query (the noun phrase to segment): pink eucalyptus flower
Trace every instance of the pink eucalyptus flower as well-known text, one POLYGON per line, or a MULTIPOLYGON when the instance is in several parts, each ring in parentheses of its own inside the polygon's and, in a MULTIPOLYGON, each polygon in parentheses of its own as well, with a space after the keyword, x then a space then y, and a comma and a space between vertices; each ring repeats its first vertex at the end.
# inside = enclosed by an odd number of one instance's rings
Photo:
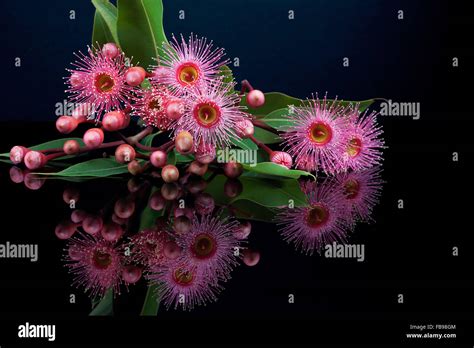
POLYGON ((125 77, 125 73, 127 69, 125 65, 125 57, 122 52, 114 58, 109 58, 100 50, 93 48, 88 48, 88 53, 87 55, 80 52, 76 54, 77 60, 72 63, 74 69, 68 69, 71 75, 67 82, 69 86, 67 90, 71 95, 70 100, 77 103, 84 103, 93 105, 95 112, 95 118, 100 119, 102 113, 120 109, 122 103, 127 105, 132 96, 132 92, 134 88, 126 84, 125 77))
POLYGON ((163 45, 163 56, 160 61, 161 69, 157 81, 167 86, 173 90, 182 92, 186 92, 195 87, 202 87, 213 81, 218 75, 220 67, 229 61, 223 60, 224 50, 217 48, 213 48, 213 44, 206 39, 191 35, 187 43, 182 35, 180 42, 174 36, 169 44, 163 45))
POLYGON ((345 149, 348 120, 346 115, 349 109, 338 105, 336 101, 327 101, 326 95, 322 101, 318 98, 308 101, 308 104, 300 107, 296 107, 289 117, 293 124, 287 131, 282 134, 284 141, 285 149, 295 160, 296 167, 304 168, 311 164, 330 174, 344 170, 344 164, 342 155, 345 149))

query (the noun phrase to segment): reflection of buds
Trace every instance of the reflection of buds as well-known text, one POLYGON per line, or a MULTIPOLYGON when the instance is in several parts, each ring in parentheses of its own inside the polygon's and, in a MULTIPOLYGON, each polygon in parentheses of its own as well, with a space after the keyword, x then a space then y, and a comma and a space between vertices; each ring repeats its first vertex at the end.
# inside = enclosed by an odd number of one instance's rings
POLYGON ((189 166, 187 170, 189 172, 193 174, 198 176, 202 176, 207 172, 208 166, 208 165, 197 161, 193 161, 189 166))
POLYGON ((165 183, 161 188, 161 195, 162 195, 164 199, 169 201, 174 200, 178 198, 180 193, 180 189, 176 183, 165 183))
POLYGON ((195 208, 197 213, 201 215, 204 215, 212 213, 215 207, 215 203, 214 199, 210 194, 206 193, 200 193, 200 194, 196 196, 194 203, 195 208))
POLYGON ((81 223, 88 215, 85 211, 77 209, 71 213, 71 221, 75 223, 81 223))
POLYGON ((246 239, 249 235, 251 231, 251 223, 248 221, 242 221, 233 231, 233 233, 236 238, 240 240, 242 240, 246 239))
POLYGON ((238 196, 242 192, 243 188, 243 187, 240 181, 236 179, 229 179, 231 178, 227 179, 224 185, 224 192, 226 196, 230 198, 234 198, 238 196))
POLYGON ((45 182, 45 179, 37 176, 32 173, 26 173, 24 177, 24 184, 28 189, 33 190, 37 190, 42 187, 45 182))
POLYGON ((78 226, 70 221, 63 221, 56 226, 55 230, 55 234, 59 239, 64 240, 68 239, 72 237, 76 231, 76 227, 78 226))
POLYGON ((155 191, 150 198, 149 203, 150 208, 156 211, 159 211, 163 209, 165 205, 165 200, 161 194, 160 191, 155 191))
POLYGON ((242 164, 235 162, 228 162, 224 164, 224 174, 229 178, 235 178, 239 177, 242 173, 243 172, 243 168, 242 164))
POLYGON ((187 182, 186 185, 187 190, 191 193, 195 194, 201 192, 205 190, 207 186, 207 182, 201 178, 199 177, 190 177, 187 182))
POLYGON ((178 258, 181 254, 182 253, 182 249, 173 241, 168 241, 164 246, 164 254, 166 258, 170 260, 174 260, 178 258))
POLYGON ((242 251, 243 257, 243 261, 246 265, 251 267, 257 265, 260 259, 260 253, 257 251, 252 250, 248 249, 246 249, 242 251))
POLYGON ((120 225, 117 224, 113 222, 108 222, 110 223, 105 224, 102 229, 101 232, 102 237, 106 240, 111 242, 115 242, 119 240, 123 234, 124 232, 120 225))
POLYGON ((191 228, 192 227, 191 220, 187 217, 184 215, 174 218, 173 227, 174 230, 178 235, 187 233, 191 228))
POLYGON ((141 278, 142 274, 142 269, 134 265, 129 265, 125 266, 122 272, 122 278, 125 282, 129 284, 133 284, 135 283, 141 278))
POLYGON ((101 230, 103 226, 103 219, 99 216, 93 215, 89 215, 83 220, 82 225, 82 226, 85 232, 91 235, 94 235, 98 234, 101 230))
POLYGON ((79 201, 80 195, 79 191, 75 188, 71 187, 67 187, 63 192, 63 201, 67 204, 69 205, 72 202, 76 203, 79 201))
POLYGON ((135 210, 135 203, 132 199, 128 198, 124 198, 117 200, 117 201, 114 206, 114 212, 118 217, 123 219, 127 219, 131 216, 132 216, 135 210))
POLYGON ((24 174, 22 169, 17 167, 11 167, 9 171, 10 178, 12 181, 13 182, 19 184, 17 183, 22 183, 24 179, 24 174))

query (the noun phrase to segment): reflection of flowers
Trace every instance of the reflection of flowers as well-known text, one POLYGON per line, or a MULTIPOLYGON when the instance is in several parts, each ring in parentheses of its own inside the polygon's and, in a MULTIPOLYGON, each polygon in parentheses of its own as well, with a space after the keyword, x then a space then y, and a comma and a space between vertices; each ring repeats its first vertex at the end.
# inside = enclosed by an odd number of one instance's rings
POLYGON ((238 264, 236 254, 239 255, 239 240, 231 233, 239 224, 235 221, 231 221, 220 219, 209 215, 205 215, 200 218, 194 217, 190 231, 180 236, 177 242, 183 249, 182 261, 196 268, 205 275, 214 274, 221 279, 228 279, 232 268, 238 264))
POLYGON ((180 304, 184 310, 191 310, 197 305, 202 305, 217 299, 217 295, 223 288, 208 276, 210 275, 205 275, 200 268, 192 267, 185 262, 175 261, 163 266, 159 266, 153 267, 149 279, 158 285, 159 293, 162 301, 167 308, 172 307, 176 309, 180 304))
POLYGON ((365 171, 343 173, 334 177, 330 177, 320 184, 315 182, 304 182, 301 187, 307 198, 309 206, 286 209, 278 214, 277 219, 283 238, 289 242, 292 242, 307 253, 311 254, 315 251, 320 252, 326 244, 337 242, 346 243, 348 233, 354 226, 355 220, 370 221, 373 208, 378 202, 383 182, 380 177, 380 167, 375 167, 365 171))
POLYGON ((341 192, 328 183, 323 183, 320 185, 315 182, 305 182, 302 187, 307 196, 308 202, 308 206, 282 210, 277 217, 278 224, 282 226, 281 231, 283 238, 289 242, 293 242, 297 247, 302 249, 307 253, 312 254, 314 250, 319 251, 326 244, 336 241, 340 241, 344 242, 346 238, 347 221, 344 217, 344 197, 341 192))
POLYGON ((94 236, 87 234, 79 234, 69 240, 66 258, 67 265, 74 276, 74 284, 83 287, 92 297, 99 296, 103 296, 108 289, 113 289, 114 293, 120 293, 121 273, 123 269, 122 262, 122 252, 114 243, 106 241, 101 237, 94 236))
POLYGON ((374 207, 378 202, 381 192, 383 181, 380 176, 381 172, 381 167, 374 167, 363 171, 342 173, 335 177, 336 184, 343 193, 346 200, 346 211, 350 214, 352 219, 364 221, 371 221, 371 214, 374 207))

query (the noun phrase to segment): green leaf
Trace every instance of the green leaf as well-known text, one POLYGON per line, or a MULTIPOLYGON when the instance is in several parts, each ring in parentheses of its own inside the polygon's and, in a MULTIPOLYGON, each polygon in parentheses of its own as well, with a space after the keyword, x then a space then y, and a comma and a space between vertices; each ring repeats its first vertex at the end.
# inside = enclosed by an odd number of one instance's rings
POLYGON ((118 15, 117 28, 118 36, 122 49, 127 56, 133 56, 135 62, 139 63, 142 67, 146 68, 154 62, 153 58, 159 57, 159 50, 164 42, 167 42, 163 27, 163 5, 161 0, 118 0, 118 15))
POLYGON ((175 165, 177 163, 177 159, 175 151, 170 151, 167 156, 167 164, 171 164, 175 165))
POLYGON ((174 150, 175 155, 176 159, 176 163, 183 163, 192 162, 194 159, 195 158, 191 155, 183 155, 179 153, 176 152, 176 150, 174 150))
MULTIPOLYGON (((127 165, 116 162, 114 158, 100 158, 94 159, 73 165, 61 171, 54 173, 35 173, 40 175, 57 176, 84 177, 104 177, 122 174, 127 173, 128 171, 127 165)), ((143 160, 139 160, 139 162, 143 162, 143 160)))
POLYGON ((311 173, 305 171, 299 170, 289 169, 280 165, 270 162, 263 162, 253 166, 247 164, 243 164, 244 169, 250 172, 260 174, 271 176, 277 176, 281 177, 297 179, 301 176, 309 176, 315 178, 311 173))
MULTIPOLYGON (((33 146, 28 147, 29 149, 34 150, 43 150, 57 148, 62 148, 64 144, 67 140, 77 140, 81 147, 85 146, 84 145, 83 140, 80 138, 63 138, 61 139, 57 139, 33 146)), ((9 151, 8 153, 4 153, 0 154, 0 157, 5 157, 9 158, 9 151)))
MULTIPOLYGON (((265 104, 258 108, 253 108, 249 107, 246 101, 246 98, 242 98, 241 105, 247 106, 248 108, 247 112, 254 115, 268 115, 273 112, 278 110, 282 114, 288 114, 288 107, 291 105, 295 107, 306 105, 307 101, 305 99, 301 99, 289 96, 285 94, 277 92, 269 92, 265 94, 265 104)), ((369 107, 376 100, 372 99, 362 101, 358 102, 354 101, 338 101, 338 104, 343 105, 349 105, 347 104, 355 105, 356 103, 360 103, 360 111, 363 111, 369 107)), ((328 102, 332 102, 332 100, 328 99, 328 102)))
POLYGON ((158 135, 162 132, 161 131, 157 131, 157 132, 150 134, 143 138, 140 142, 143 145, 151 147, 153 142, 153 139, 158 135))
POLYGON ((158 286, 156 285, 150 285, 148 288, 141 312, 140 316, 156 316, 158 312, 160 301, 160 297, 158 294, 158 286))
POLYGON ((265 94, 265 104, 258 108, 253 108, 249 107, 246 101, 246 98, 242 98, 241 105, 247 106, 248 108, 247 112, 256 115, 266 115, 275 110, 286 108, 290 105, 299 106, 303 103, 303 100, 289 96, 285 94, 277 92, 269 92, 265 94))
POLYGON ((252 140, 248 139, 240 139, 232 138, 231 140, 232 144, 242 149, 249 150, 257 150, 258 148, 258 147, 252 140))
POLYGON ((295 206, 306 206, 307 204, 306 197, 300 188, 298 181, 294 179, 265 179, 254 177, 243 177, 239 180, 243 183, 243 189, 242 193, 231 201, 232 204, 234 201, 245 199, 266 207, 277 207, 288 206, 291 199, 294 202, 295 206))
POLYGON ((108 289, 103 298, 100 301, 93 309, 89 314, 89 316, 109 316, 113 315, 113 289, 108 289))
POLYGON ((92 41, 93 46, 97 42, 102 45, 109 42, 113 42, 119 45, 119 42, 117 32, 117 8, 107 0, 92 0, 92 4, 95 6, 96 10, 94 18, 94 23, 92 41))
POLYGON ((234 79, 232 71, 227 65, 224 65, 219 68, 219 76, 221 76, 223 80, 223 82, 228 83, 230 83, 234 81, 234 79))
MULTIPOLYGON (((271 112, 265 116, 259 119, 267 124, 272 127, 280 131, 284 131, 291 127, 292 123, 291 119, 289 117, 292 111, 287 107, 278 109, 271 112)), ((351 105, 355 105, 360 102, 359 109, 361 112, 366 110, 375 100, 370 98, 369 100, 359 101, 361 102, 351 101, 339 101, 338 104, 344 106, 351 105)), ((329 102, 333 102, 330 99, 329 102)))
MULTIPOLYGON (((228 178, 222 175, 218 175, 209 183, 205 191, 213 196, 216 203, 221 205, 234 204, 239 201, 244 200, 250 201, 256 204, 267 207, 276 207, 287 206, 290 199, 294 201, 295 206, 306 206, 306 198, 300 188, 298 181, 294 179, 273 177, 269 178, 242 176, 237 180, 241 182, 243 188, 241 193, 236 198, 231 199, 224 194, 224 185, 228 178)), ((260 214, 256 213, 257 217, 260 214)))
POLYGON ((254 127, 254 137, 260 141, 265 144, 268 144, 279 143, 282 139, 276 134, 267 130, 258 127, 254 127))

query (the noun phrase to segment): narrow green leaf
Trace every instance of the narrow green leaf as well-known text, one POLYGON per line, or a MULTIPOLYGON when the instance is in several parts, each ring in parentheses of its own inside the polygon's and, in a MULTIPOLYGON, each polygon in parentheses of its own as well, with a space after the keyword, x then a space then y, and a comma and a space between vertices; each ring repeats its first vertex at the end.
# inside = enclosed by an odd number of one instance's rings
POLYGON ((245 199, 266 207, 277 207, 288 206, 288 201, 293 200, 296 206, 303 206, 307 205, 306 197, 300 188, 298 181, 294 179, 285 178, 271 179, 266 179, 254 177, 241 177, 240 181, 243 183, 243 189, 242 193, 231 201, 231 203, 235 202, 239 200, 245 199))
POLYGON ((246 101, 246 98, 242 98, 241 105, 247 106, 247 112, 248 112, 254 115, 266 115, 275 110, 286 108, 290 105, 299 106, 303 103, 303 100, 289 96, 285 94, 277 92, 269 92, 265 94, 265 104, 258 108, 253 108, 249 107, 246 101))
POLYGON ((169 164, 173 164, 174 166, 177 162, 177 159, 175 151, 170 151, 167 156, 167 163, 169 164))
POLYGON ((135 62, 146 68, 154 62, 153 58, 159 57, 159 50, 164 42, 167 42, 163 27, 163 5, 161 0, 118 0, 118 11, 117 32, 121 47, 127 56, 133 56, 135 62))
POLYGON ((240 139, 232 138, 231 143, 232 141, 232 144, 242 149, 249 150, 257 150, 258 148, 258 146, 253 142, 249 139, 240 139))
MULTIPOLYGON (((94 159, 73 165, 61 171, 54 173, 35 173, 39 175, 75 177, 105 177, 115 175, 123 174, 128 172, 127 165, 116 162, 114 158, 100 158, 94 159)), ((143 163, 143 160, 138 161, 143 163)))
POLYGON ((158 312, 160 301, 160 297, 158 294, 158 286, 156 285, 150 285, 148 288, 141 312, 140 316, 156 316, 158 312))
POLYGON ((113 293, 112 289, 109 289, 104 296, 93 309, 89 314, 89 316, 109 316, 113 315, 113 293))
MULTIPOLYGON (((222 175, 217 175, 207 186, 205 192, 211 194, 217 204, 224 205, 230 204, 234 205, 243 200, 250 201, 261 206, 270 208, 275 207, 287 206, 290 199, 294 201, 296 206, 302 206, 306 205, 306 198, 301 190, 298 182, 296 179, 277 177, 268 177, 264 178, 260 177, 241 176, 238 180, 242 185, 242 192, 236 197, 231 199, 224 194, 224 185, 228 178, 222 175)), ((254 206, 248 209, 250 216, 254 215, 254 219, 264 219, 254 206), (256 214, 250 214, 253 210, 256 214)), ((270 213, 266 211, 265 218, 268 218, 270 213)), ((235 206, 240 206, 240 202, 239 204, 235 206)))
POLYGON ((278 143, 282 140, 278 135, 274 133, 258 127, 255 127, 254 132, 254 137, 265 144, 269 144, 278 143))
POLYGON ((150 134, 142 139, 140 142, 142 144, 146 146, 152 147, 153 139, 158 135, 162 132, 161 131, 157 131, 157 132, 150 134))
POLYGON ((108 42, 113 42, 119 45, 119 42, 117 32, 117 8, 107 0, 92 0, 92 4, 96 7, 96 11, 94 19, 94 23, 92 41, 93 46, 97 42, 101 45, 108 42))
POLYGON ((247 164, 243 164, 244 169, 250 172, 272 176, 277 176, 281 177, 297 179, 301 176, 309 176, 315 178, 311 173, 305 171, 289 169, 280 165, 270 162, 263 162, 253 166, 247 164))
POLYGON ((194 159, 193 155, 183 155, 176 152, 176 150, 174 150, 175 155, 176 159, 176 163, 183 163, 192 162, 194 159))
POLYGON ((234 79, 232 71, 227 65, 224 65, 219 68, 219 77, 220 75, 225 83, 230 83, 234 81, 234 79))

